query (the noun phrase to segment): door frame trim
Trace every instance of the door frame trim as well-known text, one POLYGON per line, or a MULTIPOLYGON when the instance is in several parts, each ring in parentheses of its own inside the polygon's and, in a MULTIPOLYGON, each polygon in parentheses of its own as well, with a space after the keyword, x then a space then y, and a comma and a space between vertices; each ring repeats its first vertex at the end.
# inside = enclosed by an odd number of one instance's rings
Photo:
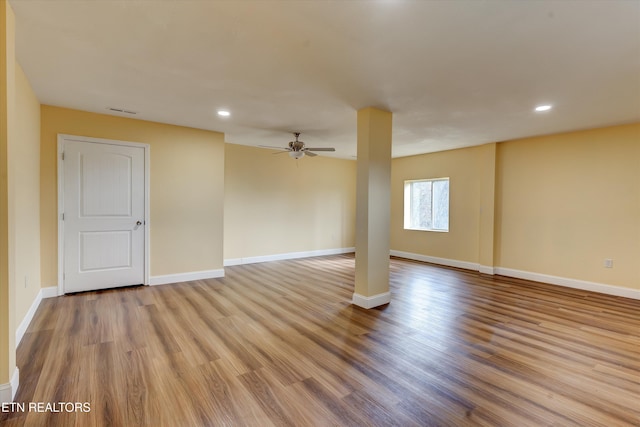
POLYGON ((106 139, 71 135, 65 134, 57 134, 57 190, 58 206, 57 210, 58 222, 58 280, 57 289, 58 295, 64 295, 64 223, 63 219, 64 207, 64 170, 62 159, 66 141, 127 146, 139 148, 143 148, 144 152, 144 219, 145 223, 144 232, 144 253, 143 257, 144 285, 149 285, 150 269, 150 199, 150 145, 145 143, 106 139))

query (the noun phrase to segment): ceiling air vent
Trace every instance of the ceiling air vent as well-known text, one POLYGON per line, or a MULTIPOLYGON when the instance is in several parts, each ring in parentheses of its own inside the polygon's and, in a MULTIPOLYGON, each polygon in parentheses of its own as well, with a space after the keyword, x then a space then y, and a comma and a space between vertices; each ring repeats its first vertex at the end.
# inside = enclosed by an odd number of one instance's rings
POLYGON ((114 112, 123 113, 134 115, 138 113, 137 112, 126 110, 118 108, 114 108, 108 107, 107 109, 114 112))

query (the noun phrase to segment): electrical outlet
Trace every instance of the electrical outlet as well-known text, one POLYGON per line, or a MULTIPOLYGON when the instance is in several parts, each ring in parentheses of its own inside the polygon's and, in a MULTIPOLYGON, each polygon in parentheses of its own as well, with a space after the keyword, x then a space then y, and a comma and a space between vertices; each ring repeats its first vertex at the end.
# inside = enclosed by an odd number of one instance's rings
POLYGON ((604 262, 604 267, 607 268, 613 268, 613 259, 605 259, 604 262))

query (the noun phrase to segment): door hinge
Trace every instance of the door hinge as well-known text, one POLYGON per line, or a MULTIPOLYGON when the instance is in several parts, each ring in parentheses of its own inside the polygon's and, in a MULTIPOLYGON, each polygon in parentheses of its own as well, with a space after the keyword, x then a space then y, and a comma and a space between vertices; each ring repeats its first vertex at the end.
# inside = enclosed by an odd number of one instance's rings
POLYGON ((62 152, 61 154, 61 158, 64 162, 65 156, 65 152, 62 152))
POLYGON ((63 212, 61 215, 61 220, 64 221, 65 219, 65 215, 63 212))

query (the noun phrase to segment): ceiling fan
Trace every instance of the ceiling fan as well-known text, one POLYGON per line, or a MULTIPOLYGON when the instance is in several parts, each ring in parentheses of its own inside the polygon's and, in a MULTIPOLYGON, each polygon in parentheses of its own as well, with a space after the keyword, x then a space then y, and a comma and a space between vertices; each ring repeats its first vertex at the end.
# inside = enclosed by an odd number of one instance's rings
POLYGON ((304 142, 299 140, 300 132, 294 132, 295 140, 288 143, 288 147, 280 147, 266 146, 260 145, 260 147, 267 148, 271 148, 281 150, 281 152, 289 152, 289 156, 296 159, 300 159, 306 155, 312 157, 318 155, 313 151, 335 152, 335 148, 327 148, 323 147, 317 148, 310 148, 306 147, 304 142))

